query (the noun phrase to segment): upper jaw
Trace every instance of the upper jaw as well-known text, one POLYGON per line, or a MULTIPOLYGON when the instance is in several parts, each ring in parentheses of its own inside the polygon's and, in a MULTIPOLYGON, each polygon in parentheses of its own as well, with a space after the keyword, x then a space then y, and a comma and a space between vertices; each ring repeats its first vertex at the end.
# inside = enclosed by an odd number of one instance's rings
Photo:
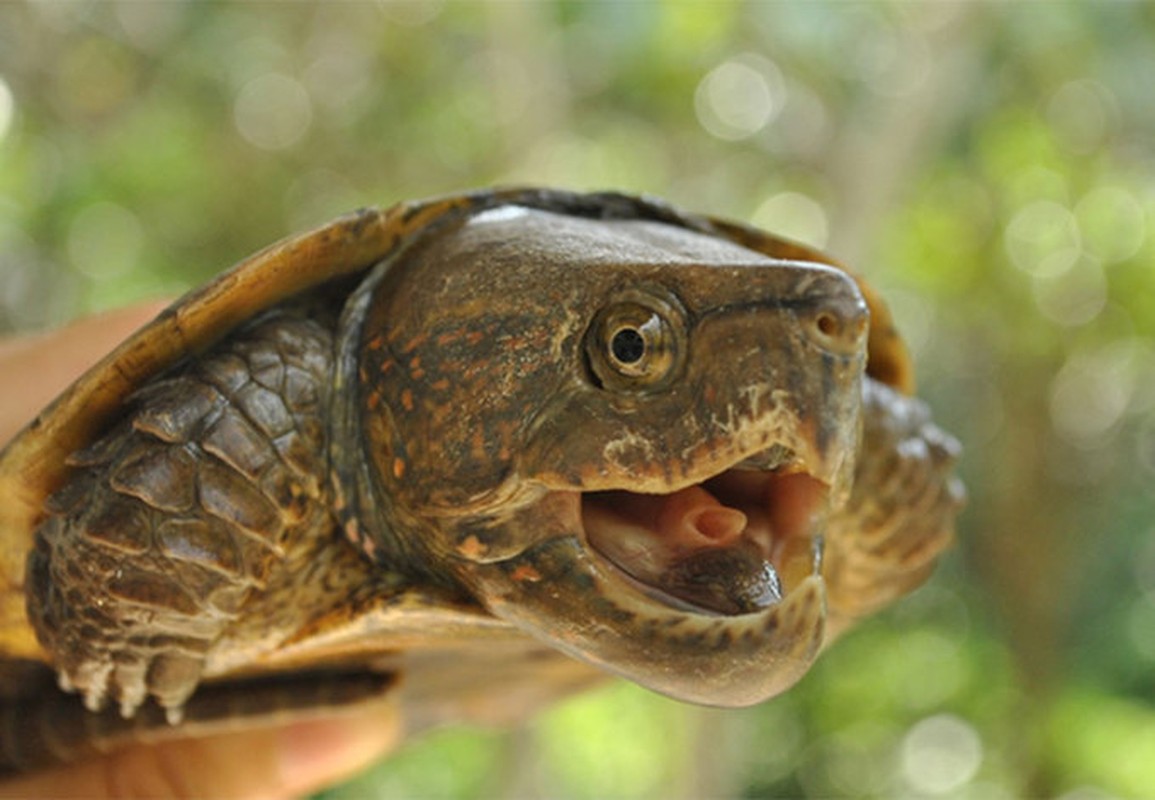
POLYGON ((789 447, 783 444, 774 444, 743 459, 734 465, 731 469, 761 471, 772 471, 788 467, 799 462, 796 453, 789 447))

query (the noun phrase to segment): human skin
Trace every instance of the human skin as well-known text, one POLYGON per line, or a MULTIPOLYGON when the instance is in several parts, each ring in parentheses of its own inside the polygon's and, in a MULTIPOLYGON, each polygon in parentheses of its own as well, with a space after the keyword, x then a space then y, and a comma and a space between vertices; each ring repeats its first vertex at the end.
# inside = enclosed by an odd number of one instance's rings
MULTIPOLYGON (((354 773, 389 751, 399 739, 400 724, 396 711, 387 704, 375 704, 371 707, 308 720, 260 727, 208 737, 175 740, 149 745, 137 745, 103 756, 0 782, 0 798, 97 798, 102 799, 212 797, 269 800, 298 797, 320 789, 354 773)), ((0 339, 0 443, 8 441, 48 402, 82 372, 166 305, 155 301, 92 317, 50 333, 0 339)))

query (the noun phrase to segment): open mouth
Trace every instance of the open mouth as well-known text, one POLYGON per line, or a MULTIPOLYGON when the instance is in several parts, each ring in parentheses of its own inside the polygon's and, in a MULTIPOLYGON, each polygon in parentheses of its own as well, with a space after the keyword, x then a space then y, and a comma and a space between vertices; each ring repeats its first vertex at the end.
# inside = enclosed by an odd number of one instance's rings
POLYGON ((777 445, 702 482, 668 494, 641 494, 618 490, 587 493, 582 498, 583 528, 590 547, 657 601, 676 608, 717 615, 738 615, 758 612, 779 602, 792 588, 818 569, 822 532, 829 507, 829 486, 809 473, 791 450, 777 445))

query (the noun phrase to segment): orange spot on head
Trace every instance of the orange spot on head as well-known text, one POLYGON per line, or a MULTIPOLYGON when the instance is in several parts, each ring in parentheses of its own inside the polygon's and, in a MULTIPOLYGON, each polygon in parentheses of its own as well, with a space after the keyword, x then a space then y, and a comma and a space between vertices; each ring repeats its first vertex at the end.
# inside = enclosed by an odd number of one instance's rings
POLYGON ((483 460, 486 456, 486 439, 484 430, 479 426, 473 433, 471 440, 472 453, 476 459, 483 460))
POLYGON ((359 544, 361 540, 360 531, 356 519, 349 519, 345 521, 343 528, 346 538, 351 542, 355 544, 359 544))
POLYGON ((378 547, 375 541, 366 537, 357 542, 364 554, 371 560, 376 560, 378 553, 378 547))
POLYGON ((470 534, 468 537, 458 544, 457 551, 467 558, 474 560, 484 555, 487 549, 484 544, 480 541, 476 535, 470 534))
POLYGON ((515 568, 511 575, 515 581, 524 582, 537 582, 542 580, 542 576, 533 566, 526 564, 522 564, 515 568))
POLYGON ((403 348, 403 352, 407 354, 411 353, 424 344, 429 338, 429 334, 422 333, 410 340, 403 348))

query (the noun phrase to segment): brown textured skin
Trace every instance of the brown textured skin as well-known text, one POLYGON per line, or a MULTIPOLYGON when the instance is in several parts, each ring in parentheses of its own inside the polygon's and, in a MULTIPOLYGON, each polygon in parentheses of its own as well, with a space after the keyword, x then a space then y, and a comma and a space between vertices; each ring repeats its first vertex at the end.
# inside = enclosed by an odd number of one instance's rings
MULTIPOLYGON (((962 490, 950 471, 958 446, 929 422, 913 391, 911 367, 884 306, 860 284, 870 311, 869 337, 853 291, 812 265, 834 263, 821 254, 741 225, 682 214, 659 203, 613 195, 574 195, 546 190, 504 190, 365 211, 263 251, 168 310, 82 378, 0 455, 0 692, 14 698, 37 694, 50 660, 100 695, 105 684, 129 711, 148 693, 177 710, 198 682, 335 669, 403 678, 401 696, 416 727, 460 717, 508 719, 590 681, 596 672, 558 655, 554 647, 644 681, 654 673, 650 651, 669 652, 689 676, 648 681, 661 691, 714 703, 696 691, 718 662, 704 651, 738 648, 733 672, 727 702, 751 702, 794 683, 829 636, 921 582, 950 537, 962 490), (789 443, 825 481, 850 492, 849 502, 829 520, 824 577, 803 580, 781 605, 747 624, 672 618, 665 623, 586 558, 576 539, 545 535, 573 529, 576 492, 627 485, 660 492, 703 479, 774 441, 789 443), (775 341, 792 345, 766 357, 766 330, 725 322, 694 333, 716 343, 687 355, 686 379, 707 369, 667 406, 619 400, 588 416, 598 394, 574 383, 572 364, 588 307, 615 297, 624 276, 642 287, 673 282, 696 327, 708 308, 735 304, 752 290, 753 271, 723 275, 711 262, 746 259, 726 239, 777 260, 754 304, 772 326, 779 308, 793 309, 775 341), (600 223, 546 224, 534 245, 502 256, 501 242, 544 218, 467 225, 478 213, 512 203, 586 219, 649 219, 599 261, 600 223), (332 323, 351 279, 383 257, 420 267, 421 281, 407 284, 403 267, 384 272, 363 313, 332 323), (455 260, 473 263, 473 305, 409 285, 437 286, 436 269, 455 260), (636 442, 680 436, 680 456, 620 444, 605 461, 607 438, 626 421, 636 442), (338 421, 332 477, 324 475, 325 433, 311 427, 328 392, 338 421), (603 294, 578 296, 551 270, 576 252, 586 265, 581 277, 603 294), (597 651, 599 616, 642 648, 597 651), (771 405, 748 385, 748 375, 777 375, 785 394, 771 405), (21 572, 44 501, 53 498, 26 588, 21 572), (308 293, 311 322, 290 305, 276 321, 259 314, 308 293), (751 354, 719 374, 710 355, 722 347, 751 354), (728 410, 754 433, 698 425, 728 410), (27 589, 47 649, 37 642, 22 609, 27 589), (575 419, 609 426, 592 437, 569 438, 575 419), (381 563, 373 564, 331 534, 336 525, 381 563), (370 462, 383 477, 383 497, 364 488, 370 462), (335 335, 349 370, 320 354, 335 335), (859 414, 865 420, 863 445, 854 464, 859 414), (699 275, 679 261, 704 261, 699 275), (361 433, 376 449, 360 455, 361 433), (527 374, 535 392, 517 394, 527 374), (525 638, 523 626, 551 646, 525 638), (497 341, 511 327, 522 335, 497 341)), ((184 708, 190 720, 220 721, 211 685, 184 708)), ((90 743, 122 735, 132 724, 98 724, 90 743)), ((54 756, 49 746, 10 761, 28 765, 54 756)), ((81 724, 75 704, 56 727, 71 730, 81 724)))

